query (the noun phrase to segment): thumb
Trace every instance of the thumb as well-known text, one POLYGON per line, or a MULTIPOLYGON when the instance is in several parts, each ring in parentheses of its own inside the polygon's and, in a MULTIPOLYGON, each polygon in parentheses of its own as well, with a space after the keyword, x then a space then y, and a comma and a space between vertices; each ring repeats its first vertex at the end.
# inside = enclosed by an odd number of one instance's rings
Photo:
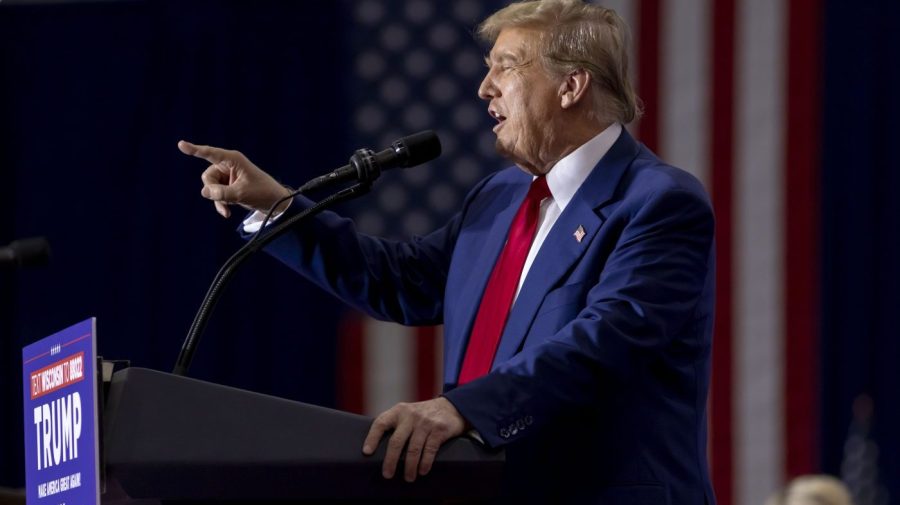
POLYGON ((222 217, 226 218, 230 217, 230 210, 228 206, 221 202, 217 201, 213 203, 216 209, 216 210, 222 217))

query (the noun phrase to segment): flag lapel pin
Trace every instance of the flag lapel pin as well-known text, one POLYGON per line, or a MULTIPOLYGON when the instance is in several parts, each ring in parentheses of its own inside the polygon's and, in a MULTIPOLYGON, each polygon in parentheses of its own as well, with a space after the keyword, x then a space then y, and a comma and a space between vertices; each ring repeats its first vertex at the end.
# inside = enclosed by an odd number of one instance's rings
POLYGON ((575 232, 574 231, 573 235, 577 241, 577 242, 581 243, 586 234, 586 233, 583 226, 579 225, 575 232))

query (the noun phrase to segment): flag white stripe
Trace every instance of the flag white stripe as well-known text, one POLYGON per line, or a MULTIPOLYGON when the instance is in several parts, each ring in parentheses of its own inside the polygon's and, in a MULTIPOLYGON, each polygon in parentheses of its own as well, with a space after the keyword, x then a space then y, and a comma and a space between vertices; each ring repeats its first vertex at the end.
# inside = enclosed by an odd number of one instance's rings
POLYGON ((739 0, 736 5, 736 84, 734 181, 735 209, 734 357, 735 369, 734 405, 735 439, 734 504, 739 505, 757 505, 782 484, 783 476, 783 289, 783 240, 784 106, 786 38, 785 5, 781 0, 739 0))
POLYGON ((397 324, 379 321, 366 317, 364 323, 363 335, 364 341, 364 392, 365 414, 373 416, 377 415, 401 401, 412 401, 415 397, 415 341, 414 329, 397 324))
POLYGON ((629 34, 631 41, 627 48, 627 52, 630 65, 629 70, 632 76, 632 83, 636 83, 636 62, 635 45, 634 40, 636 36, 638 24, 637 0, 604 0, 592 2, 594 3, 613 10, 623 19, 630 30, 629 34))
POLYGON ((709 188, 710 65, 711 52, 709 48, 710 26, 710 0, 675 0, 661 3, 660 108, 660 155, 667 162, 691 172, 709 188))
MULTIPOLYGON (((595 0, 594 3, 613 10, 621 17, 632 30, 632 36, 637 25, 636 20, 637 22, 636 16, 637 10, 636 6, 637 2, 634 0, 605 0, 597 1, 595 0)), ((633 57, 633 53, 629 53, 630 61, 634 61, 633 57)), ((633 51, 632 47, 629 51, 633 51)))

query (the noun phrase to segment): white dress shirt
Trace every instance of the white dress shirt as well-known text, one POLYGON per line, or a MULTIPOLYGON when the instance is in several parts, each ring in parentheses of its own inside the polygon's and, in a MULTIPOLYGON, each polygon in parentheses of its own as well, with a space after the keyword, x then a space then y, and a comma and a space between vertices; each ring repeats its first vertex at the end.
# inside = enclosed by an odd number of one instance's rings
MULTIPOLYGON (((621 134, 622 126, 618 123, 614 123, 602 132, 557 162, 546 175, 551 196, 544 199, 541 204, 537 231, 526 258, 515 295, 517 297, 532 264, 548 234, 577 191, 597 164, 606 154, 621 134)), ((245 233, 256 233, 261 225, 266 214, 256 211, 244 220, 243 224, 245 233)), ((483 444, 483 439, 477 431, 473 429, 466 434, 483 444)), ((276 221, 282 214, 276 214, 270 222, 276 221)))
POLYGON ((542 201, 539 217, 538 228, 525 261, 516 292, 517 297, 532 264, 549 232, 577 191, 597 164, 605 155, 622 133, 622 126, 618 123, 614 123, 602 132, 557 162, 546 175, 547 182, 551 195, 542 201))
MULTIPOLYGON (((619 137, 623 127, 618 123, 613 123, 603 131, 556 163, 546 176, 551 196, 544 199, 541 204, 537 231, 526 258, 515 295, 517 297, 529 270, 544 241, 559 217, 592 170, 608 151, 619 137)), ((244 233, 254 233, 258 231, 265 216, 263 212, 255 211, 243 221, 244 233)), ((282 214, 277 214, 271 219, 270 224, 278 219, 282 214)))

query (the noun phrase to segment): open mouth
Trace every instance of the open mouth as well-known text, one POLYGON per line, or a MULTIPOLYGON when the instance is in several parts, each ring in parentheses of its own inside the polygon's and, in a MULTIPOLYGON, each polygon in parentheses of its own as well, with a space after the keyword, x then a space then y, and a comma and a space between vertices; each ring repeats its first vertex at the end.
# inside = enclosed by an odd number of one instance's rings
POLYGON ((505 116, 494 110, 489 110, 489 114, 499 123, 494 127, 493 131, 497 131, 501 125, 504 123, 507 118, 505 116))

